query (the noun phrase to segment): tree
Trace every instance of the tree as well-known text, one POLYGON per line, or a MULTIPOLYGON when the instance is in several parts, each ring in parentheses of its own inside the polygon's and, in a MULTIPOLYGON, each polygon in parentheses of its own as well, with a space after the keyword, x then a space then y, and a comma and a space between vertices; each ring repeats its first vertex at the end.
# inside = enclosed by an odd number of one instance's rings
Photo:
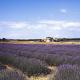
POLYGON ((6 38, 2 38, 2 41, 6 41, 7 39, 6 38))

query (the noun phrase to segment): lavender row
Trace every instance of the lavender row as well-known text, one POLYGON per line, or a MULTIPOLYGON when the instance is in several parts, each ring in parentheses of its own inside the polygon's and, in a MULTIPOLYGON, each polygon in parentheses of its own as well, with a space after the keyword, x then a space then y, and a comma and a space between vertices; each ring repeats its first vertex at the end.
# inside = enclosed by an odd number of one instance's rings
POLYGON ((66 63, 75 64, 80 64, 80 45, 72 45, 74 44, 70 45, 59 45, 45 44, 47 45, 43 44, 0 44, 0 55, 5 55, 5 54, 21 56, 29 58, 34 58, 39 59, 44 61, 48 64, 50 65, 54 65, 65 64, 63 63, 68 64, 66 63))

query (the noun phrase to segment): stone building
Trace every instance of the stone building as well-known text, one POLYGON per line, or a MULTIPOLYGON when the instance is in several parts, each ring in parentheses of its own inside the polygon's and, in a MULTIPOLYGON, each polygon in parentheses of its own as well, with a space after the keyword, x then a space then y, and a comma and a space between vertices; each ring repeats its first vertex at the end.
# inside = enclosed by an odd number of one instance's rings
POLYGON ((48 42, 53 42, 53 38, 51 37, 45 37, 47 38, 43 41, 48 42))

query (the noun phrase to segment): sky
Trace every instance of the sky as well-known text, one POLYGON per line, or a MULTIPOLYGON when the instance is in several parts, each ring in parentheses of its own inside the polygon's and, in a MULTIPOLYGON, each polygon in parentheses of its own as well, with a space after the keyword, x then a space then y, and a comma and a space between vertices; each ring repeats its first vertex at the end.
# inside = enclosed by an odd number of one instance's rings
POLYGON ((1 38, 5 37, 3 38, 14 39, 27 39, 40 38, 50 37, 69 38, 80 38, 80 0, 0 0, 0 38, 1 38))

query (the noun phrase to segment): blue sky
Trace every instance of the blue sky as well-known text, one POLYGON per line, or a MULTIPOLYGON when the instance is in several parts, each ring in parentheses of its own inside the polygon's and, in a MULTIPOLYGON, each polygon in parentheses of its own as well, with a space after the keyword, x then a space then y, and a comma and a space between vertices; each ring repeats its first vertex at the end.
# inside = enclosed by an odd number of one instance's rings
POLYGON ((72 37, 70 38, 75 37, 73 38, 78 37, 80 37, 80 0, 0 0, 0 38, 4 38, 2 37, 9 38, 22 39, 26 38, 24 39, 33 38, 44 38, 48 36, 55 37, 72 37))

